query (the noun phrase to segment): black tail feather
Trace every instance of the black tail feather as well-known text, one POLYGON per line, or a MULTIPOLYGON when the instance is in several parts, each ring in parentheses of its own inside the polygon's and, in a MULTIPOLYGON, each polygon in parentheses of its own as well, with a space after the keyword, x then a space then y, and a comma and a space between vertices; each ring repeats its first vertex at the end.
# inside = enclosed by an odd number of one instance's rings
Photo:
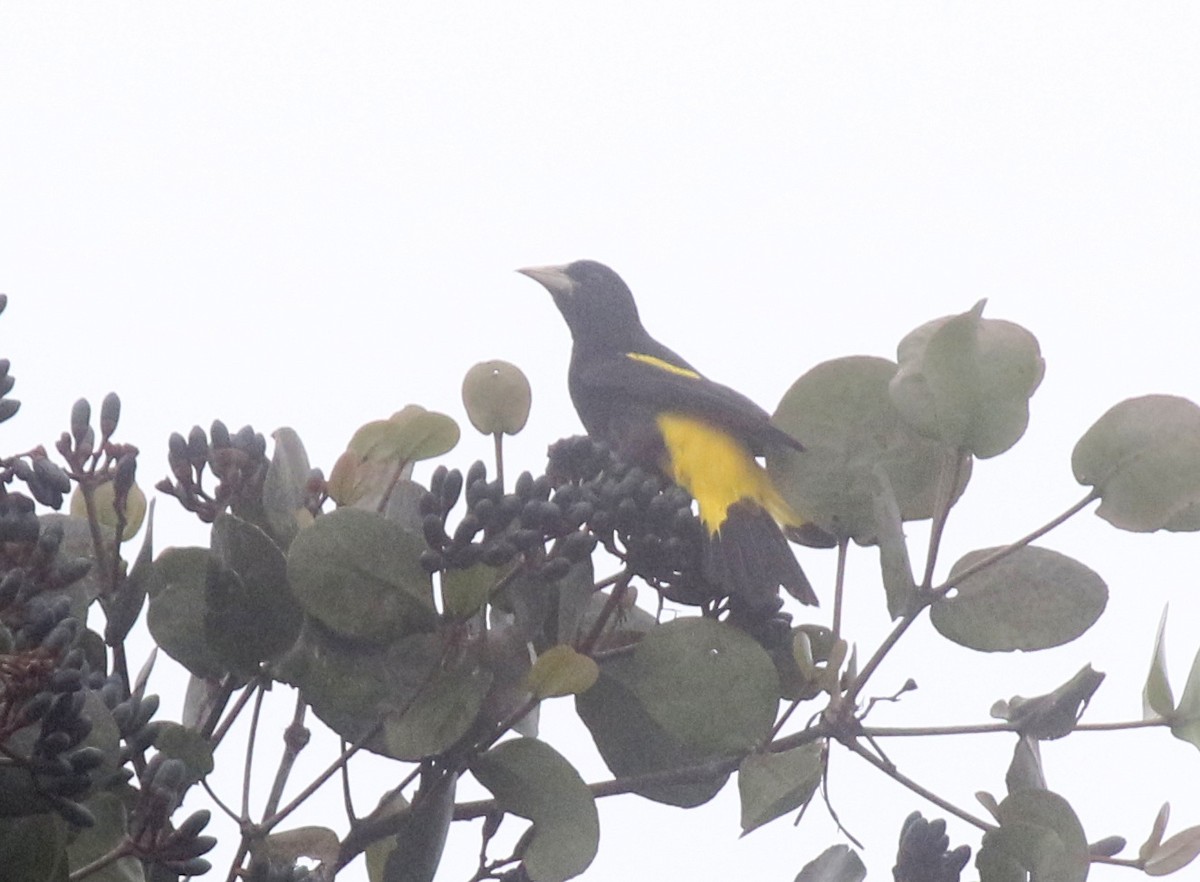
POLYGON ((710 537, 705 552, 705 571, 707 577, 752 608, 763 608, 775 604, 779 586, 783 586, 790 594, 804 604, 817 605, 818 600, 811 585, 792 552, 780 528, 766 510, 749 500, 743 500, 730 507, 717 533, 710 537))

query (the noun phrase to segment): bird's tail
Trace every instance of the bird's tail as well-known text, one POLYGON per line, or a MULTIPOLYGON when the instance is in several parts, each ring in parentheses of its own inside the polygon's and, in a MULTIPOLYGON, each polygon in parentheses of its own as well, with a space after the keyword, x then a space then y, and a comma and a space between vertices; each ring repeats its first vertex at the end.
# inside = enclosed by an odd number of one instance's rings
POLYGON ((749 499, 744 499, 728 507, 723 523, 708 538, 704 563, 707 577, 715 583, 724 586, 731 596, 738 597, 754 609, 776 603, 777 592, 780 585, 803 604, 818 605, 817 596, 790 548, 786 539, 775 519, 767 510, 749 499))

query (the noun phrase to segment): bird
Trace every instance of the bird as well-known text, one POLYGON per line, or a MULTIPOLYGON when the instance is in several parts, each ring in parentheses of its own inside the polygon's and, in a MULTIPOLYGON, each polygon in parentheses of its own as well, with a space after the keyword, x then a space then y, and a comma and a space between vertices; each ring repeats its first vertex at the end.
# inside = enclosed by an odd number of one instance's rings
POLYGON ((642 323, 631 289, 613 269, 592 259, 517 270, 548 289, 574 340, 568 371, 568 391, 587 434, 606 443, 622 460, 656 471, 686 490, 695 499, 706 537, 702 568, 706 578, 752 606, 777 605, 780 585, 804 604, 817 605, 816 594, 791 550, 782 528, 798 528, 804 522, 781 496, 757 458, 774 446, 803 450, 803 444, 772 423, 767 412, 741 393, 707 378, 689 362, 651 336, 642 323))

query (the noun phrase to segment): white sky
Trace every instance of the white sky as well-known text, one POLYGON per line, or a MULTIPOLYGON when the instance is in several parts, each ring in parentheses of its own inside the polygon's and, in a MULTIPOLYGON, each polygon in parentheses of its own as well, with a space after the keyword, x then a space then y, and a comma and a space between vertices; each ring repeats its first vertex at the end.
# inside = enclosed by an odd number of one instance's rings
MULTIPOLYGON (((1154 390, 1200 398, 1195 300, 1200 272, 1200 10, 1186 3, 827 4, 605 3, 7 3, 0 6, 0 286, 11 298, 0 324, 0 354, 11 359, 23 412, 3 427, 5 454, 57 438, 74 398, 119 390, 125 405, 121 436, 142 446, 141 483, 166 475, 166 435, 198 422, 297 428, 315 461, 329 467, 357 425, 414 402, 463 418, 457 387, 470 364, 498 356, 520 364, 534 383, 534 413, 508 467, 540 469, 546 443, 579 430, 564 387, 569 338, 547 296, 513 268, 590 256, 612 264, 632 285, 649 329, 704 370, 771 408, 792 381, 815 362, 856 352, 889 356, 911 327, 989 297, 988 314, 1021 322, 1039 336, 1048 365, 1028 436, 1008 455, 981 465, 948 535, 943 561, 1020 536, 1079 498, 1068 464, 1074 440, 1115 401, 1154 390)), ((1087 514, 1045 542, 1085 560, 1108 580, 1113 597, 1101 623, 1076 644, 1028 657, 983 657, 935 642, 924 624, 871 684, 886 694, 912 675, 923 689, 872 715, 880 723, 983 722, 993 699, 1049 691, 1089 661, 1110 675, 1087 719, 1136 719, 1155 625, 1166 597, 1172 597, 1171 653, 1177 692, 1200 638, 1194 584, 1200 537, 1123 535, 1087 514)), ((798 831, 782 820, 739 841, 733 788, 709 805, 687 813, 625 798, 601 802, 602 848, 588 879, 789 879, 836 836, 817 804, 798 831)), ((1200 823, 1196 751, 1158 731, 1116 736, 1082 734, 1044 749, 1051 785, 1076 803, 1092 840, 1119 831, 1138 844, 1163 798, 1174 801, 1173 828, 1200 823)), ((896 832, 907 811, 939 812, 836 752, 832 795, 846 825, 868 843, 872 878, 889 878, 896 832)), ((974 811, 973 791, 1002 792, 1009 739, 887 744, 902 768, 974 811)), ((851 561, 850 623, 866 653, 887 629, 870 551, 851 561)), ((586 734, 567 723, 566 704, 545 731, 593 779, 603 777, 586 734)), ((467 879, 478 846, 477 823, 453 836, 441 879, 467 879)), ((201 535, 167 498, 160 506, 160 544, 200 542, 201 535)), ((465 467, 489 446, 471 435, 447 461, 465 467)), ((329 792, 303 823, 335 817, 341 799, 329 792)), ((805 552, 804 563, 828 585, 829 560, 805 552)), ((953 826, 953 842, 978 840, 953 826)), ((1092 879, 1129 878, 1100 868, 1092 879)))

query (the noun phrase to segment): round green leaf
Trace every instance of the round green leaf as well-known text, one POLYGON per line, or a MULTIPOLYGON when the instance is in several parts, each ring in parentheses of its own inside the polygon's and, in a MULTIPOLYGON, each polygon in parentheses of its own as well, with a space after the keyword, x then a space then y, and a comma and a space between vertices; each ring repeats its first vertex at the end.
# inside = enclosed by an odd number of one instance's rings
POLYGON ((251 851, 255 858, 273 862, 280 866, 291 867, 306 858, 331 868, 336 866, 340 844, 338 835, 330 828, 313 825, 272 833, 265 838, 252 842, 251 851))
POLYGON ((521 431, 527 421, 531 404, 531 389, 527 378, 517 366, 502 360, 491 360, 474 365, 465 375, 462 387, 462 399, 470 421, 479 432, 488 435, 503 433, 513 435, 521 431))
POLYGON ((985 301, 980 301, 970 312, 934 320, 909 333, 897 346, 899 369, 890 384, 890 395, 903 418, 922 434, 983 459, 1007 451, 1023 435, 1028 423, 1028 401, 1043 378, 1044 365, 1036 338, 1023 327, 1009 322, 981 318, 985 301))
MULTIPOLYGON (((878 534, 876 501, 882 492, 880 472, 886 475, 903 521, 931 518, 936 502, 938 476, 954 454, 946 445, 921 435, 902 419, 887 390, 898 369, 895 363, 879 358, 856 356, 821 363, 797 380, 785 394, 773 417, 774 423, 805 444, 803 453, 783 448, 768 450, 767 467, 774 483, 792 507, 830 534, 871 543, 878 534)), ((965 472, 955 494, 961 494, 970 472, 965 472)))
POLYGON ((1118 528, 1142 533, 1162 529, 1181 531, 1200 531, 1200 407, 1186 399, 1163 394, 1124 400, 1110 409, 1082 437, 1072 453, 1072 468, 1079 483, 1093 486, 1102 501, 1096 513, 1118 528))
POLYGON ((147 616, 147 626, 156 643, 170 656, 199 678, 214 678, 220 676, 227 671, 221 657, 209 641, 205 624, 207 609, 207 582, 210 565, 216 560, 208 549, 196 547, 167 548, 154 562, 157 590, 150 594, 147 616))
POLYGON ((465 653, 452 662, 445 661, 446 651, 441 639, 432 633, 409 636, 387 648, 346 641, 310 621, 294 651, 285 660, 280 669, 280 678, 298 687, 319 718, 348 741, 358 741, 383 724, 365 744, 368 750, 402 760, 417 760, 443 752, 462 736, 476 719, 491 682, 491 673, 465 653))
POLYGON ((404 476, 414 462, 442 455, 454 447, 459 440, 460 430, 453 419, 443 414, 427 410, 417 405, 410 405, 385 420, 378 420, 363 425, 353 436, 345 453, 339 458, 330 474, 328 485, 330 496, 341 505, 355 505, 373 509, 396 478, 404 476))
POLYGON ((943 636, 959 644, 982 651, 1038 650, 1060 645, 1081 636, 1099 617, 1107 604, 1107 587, 1099 575, 1078 561, 1051 550, 1029 546, 1016 551, 958 583, 955 576, 999 549, 984 549, 968 553, 953 566, 948 581, 956 585, 956 595, 935 602, 931 609, 931 622, 943 636))
POLYGON ((999 829, 985 833, 977 862, 981 877, 988 880, 1026 879, 1025 872, 1034 880, 1054 880, 1058 882, 1084 882, 1088 874, 1090 860, 1084 831, 1076 815, 1066 800, 1051 791, 1035 789, 1017 791, 1001 802, 998 809, 999 829))
POLYGON ((527 680, 529 690, 535 697, 542 699, 583 693, 595 683, 599 675, 598 665, 593 659, 578 652, 568 645, 561 644, 550 648, 538 656, 529 673, 527 680))
POLYGON ((501 809, 532 821, 533 833, 523 856, 525 868, 533 882, 561 882, 582 874, 594 859, 599 843, 599 823, 594 798, 578 772, 552 747, 534 738, 521 738, 501 743, 475 759, 471 766, 472 773, 495 797, 501 809))
POLYGON ((213 523, 211 548, 218 566, 210 566, 206 578, 206 626, 208 643, 221 657, 229 669, 252 675, 260 662, 274 660, 292 646, 300 632, 304 614, 289 586, 286 560, 276 543, 260 528, 231 514, 221 513, 213 523))
POLYGON ((0 819, 0 866, 6 878, 23 882, 67 882, 70 870, 66 845, 70 832, 67 822, 54 813, 42 813, 24 817, 0 819))
POLYGON ((423 540, 374 513, 345 507, 321 517, 294 539, 287 555, 287 578, 303 609, 340 635, 375 642, 387 642, 414 632, 433 629, 436 619, 430 576, 420 565, 419 558, 426 545, 423 540))
MULTIPOLYGON (((144 520, 147 510, 147 498, 135 482, 127 495, 124 510, 126 525, 122 533, 122 542, 127 541, 137 534, 144 520)), ((93 492, 94 506, 98 523, 115 533, 118 520, 115 504, 115 491, 113 483, 109 481, 96 487, 93 492)), ((86 502, 80 488, 77 484, 70 499, 70 515, 87 520, 86 502)))
MULTIPOLYGON (((708 618, 682 618, 658 626, 645 635, 632 654, 604 662, 597 684, 576 698, 576 707, 610 769, 619 776, 671 769, 753 749, 770 731, 778 704, 779 682, 771 657, 746 633, 708 618)), ((710 799, 722 786, 728 774, 716 774, 710 781, 648 786, 636 791, 650 799, 683 806, 697 805, 710 799)))
POLYGON ((443 608, 447 616, 457 619, 464 620, 474 615, 488 599, 489 594, 500 578, 502 572, 499 568, 480 563, 466 569, 452 569, 444 571, 440 578, 440 584, 443 608))

